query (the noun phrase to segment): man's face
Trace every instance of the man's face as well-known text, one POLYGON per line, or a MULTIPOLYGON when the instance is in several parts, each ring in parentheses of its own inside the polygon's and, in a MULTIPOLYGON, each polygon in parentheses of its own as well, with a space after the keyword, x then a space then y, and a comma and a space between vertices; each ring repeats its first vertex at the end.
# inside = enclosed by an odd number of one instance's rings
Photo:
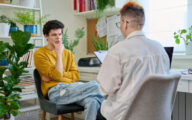
POLYGON ((54 46, 54 44, 57 44, 62 43, 62 29, 54 29, 50 30, 50 31, 48 35, 45 35, 46 40, 47 38, 48 43, 54 46))

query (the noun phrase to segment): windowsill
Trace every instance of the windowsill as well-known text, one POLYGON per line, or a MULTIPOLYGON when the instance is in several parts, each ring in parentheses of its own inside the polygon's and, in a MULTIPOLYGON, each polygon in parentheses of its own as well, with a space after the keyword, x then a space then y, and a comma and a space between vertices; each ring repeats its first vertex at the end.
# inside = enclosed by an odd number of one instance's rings
POLYGON ((175 52, 173 55, 173 59, 192 59, 192 55, 186 55, 186 53, 182 52, 178 53, 180 52, 175 52))

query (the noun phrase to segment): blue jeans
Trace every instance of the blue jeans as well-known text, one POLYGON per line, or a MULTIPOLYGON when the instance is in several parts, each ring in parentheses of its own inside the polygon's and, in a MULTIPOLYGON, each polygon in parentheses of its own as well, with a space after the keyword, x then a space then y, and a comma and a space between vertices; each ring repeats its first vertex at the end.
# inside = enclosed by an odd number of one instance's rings
POLYGON ((103 97, 100 93, 99 91, 98 84, 96 81, 91 81, 86 83, 80 82, 72 83, 70 84, 58 83, 58 85, 51 88, 48 92, 48 94, 49 100, 55 103, 60 104, 65 104, 76 103, 84 107, 85 119, 86 120, 96 120, 97 112, 104 98, 103 97))

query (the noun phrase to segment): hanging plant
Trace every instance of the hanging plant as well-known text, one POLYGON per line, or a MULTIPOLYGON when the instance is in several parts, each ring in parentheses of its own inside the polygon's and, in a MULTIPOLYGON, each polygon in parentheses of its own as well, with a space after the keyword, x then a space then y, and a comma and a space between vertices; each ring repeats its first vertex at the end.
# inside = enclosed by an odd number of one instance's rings
POLYGON ((99 11, 103 11, 107 6, 111 6, 112 8, 115 4, 115 0, 97 0, 98 9, 99 11))

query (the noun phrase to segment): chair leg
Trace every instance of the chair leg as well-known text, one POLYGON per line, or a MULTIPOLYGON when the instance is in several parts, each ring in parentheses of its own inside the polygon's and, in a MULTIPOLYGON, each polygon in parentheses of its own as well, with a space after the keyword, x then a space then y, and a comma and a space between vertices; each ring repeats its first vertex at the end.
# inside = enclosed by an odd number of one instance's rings
POLYGON ((42 111, 42 120, 46 120, 46 112, 42 111))
POLYGON ((75 120, 74 117, 74 113, 71 113, 71 120, 75 120))
POLYGON ((62 120, 62 115, 58 115, 58 120, 62 120))

